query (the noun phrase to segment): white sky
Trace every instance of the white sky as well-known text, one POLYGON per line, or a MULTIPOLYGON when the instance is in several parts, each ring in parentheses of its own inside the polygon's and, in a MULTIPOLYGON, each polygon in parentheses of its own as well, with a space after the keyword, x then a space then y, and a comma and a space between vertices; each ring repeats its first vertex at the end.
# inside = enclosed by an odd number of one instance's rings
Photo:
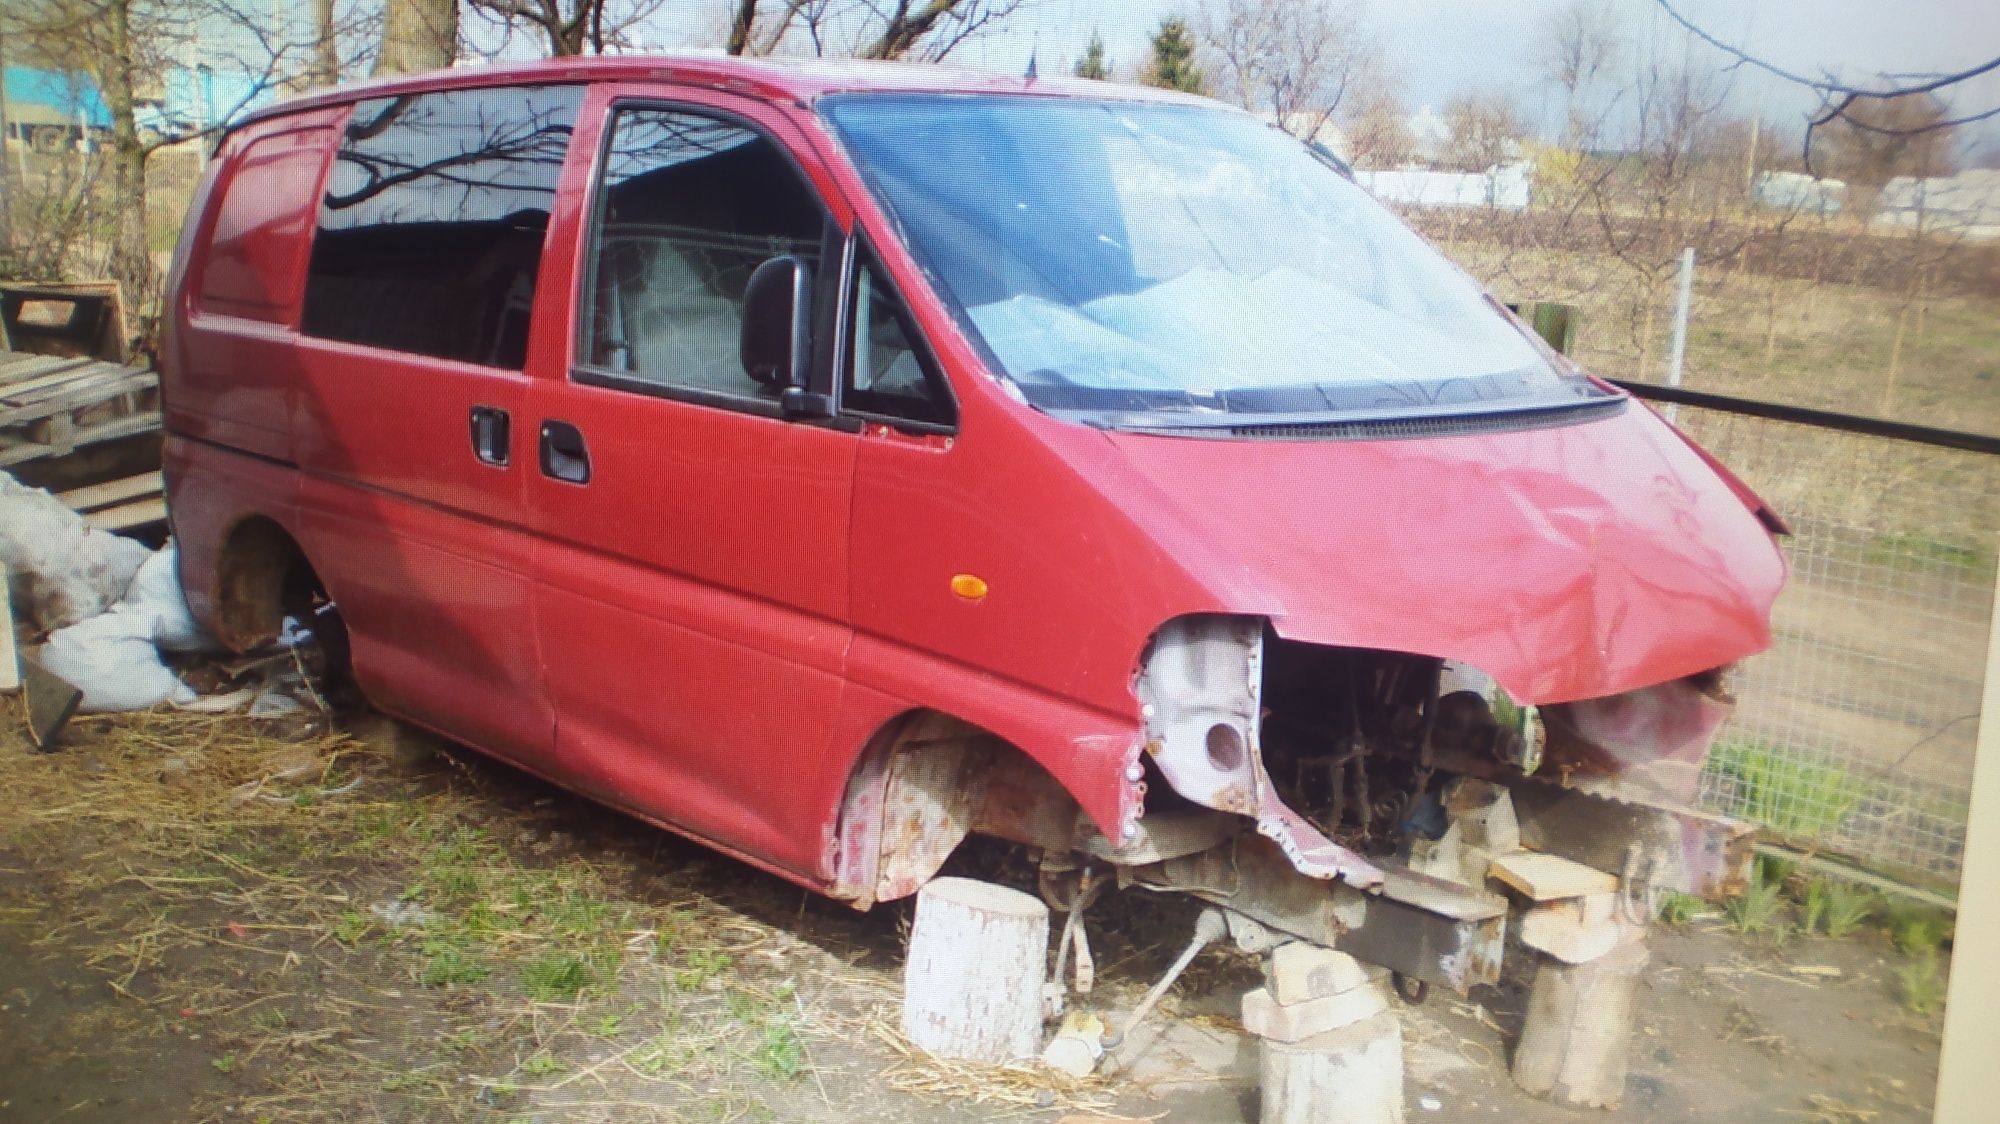
MULTIPOLYGON (((1884 71, 1946 71, 2000 55, 2000 0, 1677 0, 1682 12, 1720 37, 1789 69, 1811 74, 1830 68, 1856 81, 1884 71)), ((1568 0, 1358 0, 1387 53, 1402 99, 1410 108, 1439 107, 1456 93, 1497 88, 1509 90, 1532 112, 1545 94, 1531 61, 1541 22, 1568 0)), ((1045 73, 1065 70, 1081 52, 1094 27, 1101 33, 1114 66, 1123 68, 1145 57, 1147 38, 1164 15, 1193 10, 1200 0, 1029 0, 1029 7, 1000 28, 958 49, 953 63, 1019 74, 1034 51, 1045 73)), ((650 30, 648 45, 666 48, 713 42, 729 0, 699 1, 675 7, 650 30)), ((1810 97, 1776 80, 1745 72, 1737 86, 1746 106, 1795 120, 1811 105, 1810 97)), ((1651 0, 1596 0, 1614 9, 1635 36, 1679 35, 1651 0)), ((2000 73, 1967 86, 1957 100, 1960 112, 2000 105, 2000 73)), ((1989 123, 1983 135, 2000 144, 2000 123, 1989 123)))

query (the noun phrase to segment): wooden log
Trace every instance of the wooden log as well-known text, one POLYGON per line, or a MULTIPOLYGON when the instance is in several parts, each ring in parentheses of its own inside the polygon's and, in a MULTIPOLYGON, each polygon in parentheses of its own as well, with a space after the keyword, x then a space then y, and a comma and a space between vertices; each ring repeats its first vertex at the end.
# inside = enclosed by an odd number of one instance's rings
POLYGON ((1513 1080, 1526 1092, 1578 1107, 1616 1108, 1623 1097, 1636 989, 1649 957, 1640 931, 1636 931, 1604 957, 1578 964, 1566 964, 1548 957, 1542 960, 1531 993, 1525 1024, 1513 1063, 1513 1080))
POLYGON ((1049 910, 1040 900, 1019 891, 970 879, 947 877, 932 880, 919 890, 905 972, 903 1031, 914 1044, 937 1056, 997 1064, 1038 1055, 1041 1047, 1043 988, 1049 941, 1049 910))
POLYGON ((1403 1059, 1401 1028, 1392 1012, 1384 1011, 1355 1023, 1296 1043, 1261 1041, 1261 1124, 1401 1124, 1404 1120, 1403 1059))

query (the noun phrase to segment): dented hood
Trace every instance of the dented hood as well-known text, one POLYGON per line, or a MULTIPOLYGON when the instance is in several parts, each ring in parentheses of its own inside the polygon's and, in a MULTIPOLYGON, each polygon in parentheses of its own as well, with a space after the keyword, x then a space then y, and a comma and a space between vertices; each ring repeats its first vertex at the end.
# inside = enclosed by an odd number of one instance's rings
POLYGON ((1642 405, 1630 403, 1614 416, 1542 429, 1381 440, 1220 438, 1112 432, 1109 440, 1155 495, 1160 540, 1229 611, 1267 614, 1279 636, 1305 642, 1417 653, 1465 661, 1493 675, 1515 699, 1538 704, 1609 695, 1723 665, 1768 647, 1770 611, 1784 579, 1783 559, 1747 497, 1719 476, 1690 444, 1642 405))

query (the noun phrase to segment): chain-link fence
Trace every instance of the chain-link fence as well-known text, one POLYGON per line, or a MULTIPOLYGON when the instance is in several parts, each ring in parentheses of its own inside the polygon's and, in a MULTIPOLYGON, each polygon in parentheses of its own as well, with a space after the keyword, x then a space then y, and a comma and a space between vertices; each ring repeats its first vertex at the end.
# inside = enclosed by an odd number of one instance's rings
POLYGON ((1960 870, 1996 580, 1995 548, 2000 529, 2000 456, 1680 405, 1677 422, 1787 517, 1796 533, 1783 543, 1793 572, 1774 615, 1773 649, 1746 662, 1736 685, 1740 709, 1716 746, 1703 780, 1703 800, 1716 811, 1762 825, 1773 838, 1845 855, 1893 876, 1955 884, 1960 870))

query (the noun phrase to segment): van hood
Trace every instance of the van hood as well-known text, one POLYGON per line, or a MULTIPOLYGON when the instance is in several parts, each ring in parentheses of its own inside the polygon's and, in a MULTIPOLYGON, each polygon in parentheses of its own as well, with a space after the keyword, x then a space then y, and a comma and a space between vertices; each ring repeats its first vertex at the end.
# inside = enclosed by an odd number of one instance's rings
POLYGON ((1694 447, 1647 408, 1632 405, 1608 418, 1544 428, 1380 440, 1175 436, 1123 431, 1106 433, 1121 459, 1155 491, 1157 538, 1228 611, 1267 614, 1280 637, 1303 642, 1415 653, 1463 661, 1491 675, 1518 701, 1543 704, 1610 695, 1728 664, 1769 646, 1771 608, 1785 577, 1784 559, 1744 493, 1713 471, 1694 447))

